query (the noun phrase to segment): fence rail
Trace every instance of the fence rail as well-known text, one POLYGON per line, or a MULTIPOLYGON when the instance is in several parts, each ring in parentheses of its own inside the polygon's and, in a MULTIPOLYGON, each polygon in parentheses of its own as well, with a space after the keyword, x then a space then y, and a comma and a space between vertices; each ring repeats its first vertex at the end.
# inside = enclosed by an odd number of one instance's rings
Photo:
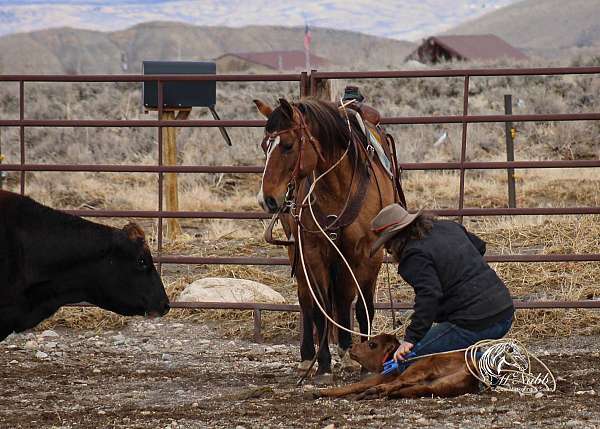
MULTIPOLYGON (((435 210, 436 215, 458 217, 473 216, 568 215, 600 215, 600 207, 510 208, 465 208, 465 174, 467 170, 572 168, 600 168, 600 160, 562 160, 542 161, 472 162, 466 160, 468 124, 497 122, 586 121, 600 121, 600 112, 550 114, 494 115, 469 115, 469 79, 477 77, 544 76, 573 75, 600 75, 600 67, 569 67, 564 68, 492 69, 478 69, 348 72, 321 72, 314 70, 309 73, 249 75, 90 75, 83 76, 43 75, 0 75, 0 82, 16 82, 19 87, 19 113, 17 119, 0 118, 0 127, 19 127, 20 163, 0 164, 0 171, 20 172, 20 192, 26 193, 26 172, 90 172, 113 173, 149 173, 158 175, 157 209, 149 211, 129 210, 68 210, 73 214, 90 217, 120 217, 153 218, 158 220, 158 249, 156 259, 160 269, 163 264, 222 264, 289 265, 287 258, 257 257, 198 257, 163 254, 163 219, 180 218, 252 220, 269 218, 264 212, 233 212, 167 211, 163 209, 163 177, 165 173, 260 174, 264 169, 260 166, 163 166, 163 127, 264 127, 264 120, 91 120, 49 120, 27 119, 25 113, 25 86, 32 83, 127 83, 158 82, 158 118, 162 117, 164 83, 174 81, 263 82, 294 82, 298 84, 298 95, 316 94, 319 82, 329 79, 372 79, 457 78, 463 79, 463 107, 460 115, 397 117, 384 117, 382 124, 404 125, 462 123, 461 152, 459 162, 401 163, 400 168, 409 171, 421 170, 425 171, 442 170, 459 171, 459 198, 457 208, 435 210), (134 127, 157 128, 158 159, 156 165, 70 164, 35 164, 26 162, 25 129, 32 127, 134 127)), ((260 311, 299 311, 298 306, 249 303, 180 303, 173 303, 173 308, 218 308, 254 310, 255 336, 260 339, 260 311)), ((544 255, 513 254, 509 255, 487 255, 488 262, 600 262, 600 254, 550 254, 544 255)), ((517 308, 600 308, 600 301, 518 301, 517 308)), ((408 303, 395 303, 395 309, 406 309, 412 306, 408 303)), ((377 304, 376 309, 389 309, 389 304, 377 304)))

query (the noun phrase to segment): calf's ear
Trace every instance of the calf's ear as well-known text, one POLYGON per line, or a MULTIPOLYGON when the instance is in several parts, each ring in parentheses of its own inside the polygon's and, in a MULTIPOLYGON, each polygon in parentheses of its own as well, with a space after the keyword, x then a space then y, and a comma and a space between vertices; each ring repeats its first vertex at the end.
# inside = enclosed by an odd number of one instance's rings
POLYGON ((140 226, 135 223, 127 223, 123 228, 123 230, 126 234, 129 239, 133 241, 138 241, 136 240, 140 239, 145 242, 145 234, 143 230, 140 226))
POLYGON ((390 341, 386 343, 384 348, 387 354, 388 353, 392 353, 396 351, 400 344, 400 343, 396 337, 394 335, 391 341, 390 341))

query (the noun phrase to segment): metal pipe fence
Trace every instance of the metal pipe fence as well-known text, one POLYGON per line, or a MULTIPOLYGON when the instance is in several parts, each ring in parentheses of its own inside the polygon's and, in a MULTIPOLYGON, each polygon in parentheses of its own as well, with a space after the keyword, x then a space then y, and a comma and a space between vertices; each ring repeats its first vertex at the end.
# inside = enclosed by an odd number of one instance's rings
MULTIPOLYGON (((271 217, 261 212, 211 212, 189 211, 172 212, 163 210, 163 177, 165 173, 229 173, 260 174, 264 169, 260 166, 166 166, 162 160, 163 146, 162 127, 264 127, 265 120, 63 120, 47 120, 29 119, 25 117, 25 83, 41 82, 81 83, 158 82, 158 118, 162 118, 164 82, 183 81, 257 82, 289 82, 298 84, 298 96, 315 95, 319 81, 330 79, 386 79, 443 78, 454 77, 463 79, 463 106, 461 115, 390 117, 382 118, 382 124, 406 125, 462 123, 460 158, 458 162, 400 163, 401 169, 412 171, 454 170, 459 172, 459 195, 457 208, 434 210, 436 215, 462 218, 466 216, 565 215, 589 215, 600 214, 600 207, 521 208, 465 208, 465 175, 468 170, 478 170, 568 168, 600 168, 600 160, 576 160, 481 162, 467 161, 467 139, 468 125, 474 123, 564 121, 600 121, 600 112, 582 113, 502 115, 469 115, 469 86, 472 77, 526 76, 551 76, 577 74, 600 75, 600 67, 569 67, 562 68, 428 70, 418 71, 320 72, 314 70, 309 73, 249 75, 90 75, 83 76, 43 75, 0 75, 0 82, 16 82, 19 87, 19 119, 0 118, 0 127, 19 127, 20 163, 0 164, 0 171, 20 172, 20 193, 26 193, 26 172, 62 172, 145 173, 158 174, 157 209, 153 211, 123 210, 70 210, 66 212, 88 217, 129 217, 158 219, 156 260, 160 269, 163 264, 219 264, 288 265, 288 258, 232 257, 197 257, 163 254, 163 220, 169 218, 224 219, 265 219, 271 217), (156 165, 113 165, 35 164, 26 162, 25 129, 33 127, 157 127, 158 157, 156 165)), ((591 254, 507 255, 487 255, 488 262, 532 262, 600 261, 600 253, 591 254)), ((255 328, 260 325, 260 311, 298 311, 297 306, 283 306, 275 307, 263 304, 209 303, 173 303, 176 308, 218 308, 255 310, 255 328)), ((560 301, 519 303, 518 308, 600 308, 600 301, 560 301)), ((396 303, 393 308, 402 309, 411 308, 409 303, 396 303)), ((388 309, 387 305, 379 304, 377 309, 388 309)))

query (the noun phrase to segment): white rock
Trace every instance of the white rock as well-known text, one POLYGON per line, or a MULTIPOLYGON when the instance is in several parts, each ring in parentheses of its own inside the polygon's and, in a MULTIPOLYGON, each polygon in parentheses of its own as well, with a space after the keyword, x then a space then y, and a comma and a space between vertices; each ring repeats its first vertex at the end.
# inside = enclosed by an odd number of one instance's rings
POLYGON ((541 392, 538 392, 533 396, 538 399, 543 397, 545 395, 541 392))
POLYGON ((266 285, 251 280, 228 278, 215 278, 211 277, 198 280, 188 285, 176 300, 180 301, 199 302, 249 302, 272 303, 286 303, 283 296, 266 285))
POLYGON ((113 343, 115 345, 120 345, 125 344, 126 337, 124 335, 120 334, 119 334, 112 337, 113 343))
POLYGON ((16 364, 20 363, 16 360, 12 360, 8 363, 13 365, 16 364))
POLYGON ((171 361, 172 359, 172 355, 171 355, 167 353, 163 353, 161 357, 162 360, 167 361, 171 361))
POLYGON ((55 331, 51 330, 45 330, 39 335, 42 337, 59 337, 59 336, 55 331))
POLYGON ((57 343, 55 342, 48 342, 43 345, 43 347, 46 349, 53 349, 57 347, 57 343))
POLYGON ((37 342, 32 340, 28 340, 24 345, 24 349, 31 350, 36 349, 38 346, 37 342))
POLYGON ((49 357, 47 356, 49 355, 41 351, 38 351, 35 355, 36 358, 41 359, 49 357))

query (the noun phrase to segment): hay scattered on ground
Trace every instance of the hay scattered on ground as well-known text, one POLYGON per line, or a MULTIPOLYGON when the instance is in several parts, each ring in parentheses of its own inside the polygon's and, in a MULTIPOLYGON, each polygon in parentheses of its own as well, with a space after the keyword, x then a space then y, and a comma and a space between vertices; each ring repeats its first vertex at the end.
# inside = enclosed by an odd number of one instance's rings
MULTIPOLYGON (((486 219, 475 221, 468 227, 487 241, 489 254, 529 253, 553 254, 560 253, 596 253, 600 245, 600 216, 563 216, 547 218, 537 217, 486 219)), ((564 262, 560 263, 512 263, 492 264, 515 298, 537 300, 579 300, 600 298, 597 281, 600 277, 600 262, 564 262)), ((283 295, 288 303, 297 303, 295 281, 289 277, 289 267, 267 267, 227 265, 195 266, 174 265, 164 267, 163 281, 170 297, 175 300, 187 284, 204 277, 228 277, 254 280, 270 286, 283 295)), ((524 310, 518 310, 512 334, 518 338, 566 336, 575 334, 588 335, 600 333, 600 312, 593 310, 524 310)), ((217 246, 213 241, 195 239, 189 236, 171 245, 170 250, 192 255, 260 255, 283 256, 282 250, 265 244, 261 239, 221 239, 217 246)), ((251 311, 207 310, 172 310, 167 317, 215 325, 226 336, 249 338, 253 337, 253 316, 251 311)), ((66 308, 61 310, 50 320, 44 323, 44 328, 58 324, 74 328, 99 329, 113 329, 125 325, 130 320, 99 309, 66 308)), ((299 327, 298 313, 262 312, 262 332, 265 339, 297 338, 299 327)), ((413 290, 398 277, 395 265, 388 266, 394 300, 406 302, 413 299, 413 290)), ((376 332, 393 329, 390 312, 379 311, 373 324, 376 332)), ((378 302, 388 302, 387 274, 385 265, 379 276, 378 302)), ((410 315, 409 311, 396 311, 397 326, 405 327, 410 315)))

